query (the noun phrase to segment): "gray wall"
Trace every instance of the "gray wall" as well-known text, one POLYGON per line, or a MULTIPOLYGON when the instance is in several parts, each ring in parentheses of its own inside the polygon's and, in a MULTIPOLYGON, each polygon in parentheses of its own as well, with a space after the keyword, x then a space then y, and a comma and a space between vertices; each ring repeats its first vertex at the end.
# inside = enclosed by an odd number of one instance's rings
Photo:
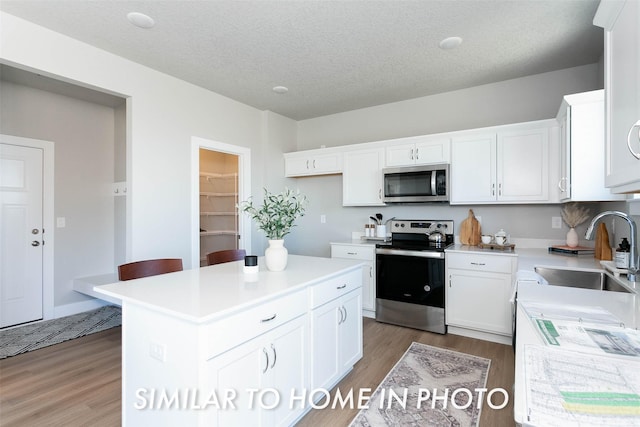
POLYGON ((59 306, 89 299, 71 289, 73 278, 113 271, 117 240, 121 254, 123 249, 121 239, 124 232, 122 228, 116 234, 114 198, 111 193, 111 185, 114 180, 115 162, 116 115, 113 108, 7 82, 0 82, 0 129, 3 134, 53 141, 55 154, 54 216, 66 218, 66 227, 52 230, 55 234, 54 277, 54 305, 59 306))

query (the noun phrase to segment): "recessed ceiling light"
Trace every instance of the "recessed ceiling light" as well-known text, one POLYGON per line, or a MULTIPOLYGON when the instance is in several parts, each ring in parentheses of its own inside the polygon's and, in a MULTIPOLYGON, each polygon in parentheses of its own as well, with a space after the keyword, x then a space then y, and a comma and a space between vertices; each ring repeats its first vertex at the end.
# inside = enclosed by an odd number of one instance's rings
POLYGON ((280 94, 284 94, 288 92, 288 88, 283 86, 274 86, 272 90, 276 93, 280 94))
POLYGON ((131 12, 127 14, 127 19, 134 25, 140 28, 147 29, 151 28, 155 25, 155 21, 149 16, 142 13, 136 12, 131 12))
POLYGON ((439 47, 442 49, 446 50, 453 49, 459 46, 462 42, 462 38, 460 37, 455 36, 453 37, 448 37, 439 42, 439 47))

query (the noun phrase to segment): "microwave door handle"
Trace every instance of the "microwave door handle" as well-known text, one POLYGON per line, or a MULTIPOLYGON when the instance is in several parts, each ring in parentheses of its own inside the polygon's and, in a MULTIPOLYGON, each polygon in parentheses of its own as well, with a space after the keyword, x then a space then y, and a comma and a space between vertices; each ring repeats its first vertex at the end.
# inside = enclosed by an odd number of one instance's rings
POLYGON ((431 194, 432 196, 436 196, 436 175, 437 175, 435 170, 431 172, 431 194))

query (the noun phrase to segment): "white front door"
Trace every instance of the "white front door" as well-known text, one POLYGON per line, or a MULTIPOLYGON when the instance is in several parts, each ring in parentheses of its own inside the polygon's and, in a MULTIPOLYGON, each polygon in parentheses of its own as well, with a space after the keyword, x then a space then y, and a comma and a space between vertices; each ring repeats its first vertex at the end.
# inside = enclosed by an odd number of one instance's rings
POLYGON ((1 143, 0 149, 0 328, 41 319, 43 319, 43 149, 1 143))

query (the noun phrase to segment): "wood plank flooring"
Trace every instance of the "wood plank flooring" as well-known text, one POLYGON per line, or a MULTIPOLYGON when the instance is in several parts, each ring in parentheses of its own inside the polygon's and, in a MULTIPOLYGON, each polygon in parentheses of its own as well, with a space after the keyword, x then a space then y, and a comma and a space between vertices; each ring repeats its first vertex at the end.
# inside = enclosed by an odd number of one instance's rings
MULTIPOLYGON (((70 427, 81 426, 121 426, 121 328, 114 328, 109 330, 6 359, 0 361, 0 427, 45 426, 62 425, 70 427)), ((371 319, 364 319, 364 357, 338 385, 341 390, 368 388, 374 390, 413 341, 492 359, 487 386, 488 389, 503 387, 513 399, 514 357, 512 347, 453 335, 440 335, 379 323, 371 319)), ((311 411, 298 423, 298 427, 323 426, 347 426, 359 410, 346 408, 333 410, 329 409, 311 411)), ((480 427, 513 426, 513 403, 510 399, 510 404, 502 410, 493 410, 485 405, 481 414, 480 427)))

